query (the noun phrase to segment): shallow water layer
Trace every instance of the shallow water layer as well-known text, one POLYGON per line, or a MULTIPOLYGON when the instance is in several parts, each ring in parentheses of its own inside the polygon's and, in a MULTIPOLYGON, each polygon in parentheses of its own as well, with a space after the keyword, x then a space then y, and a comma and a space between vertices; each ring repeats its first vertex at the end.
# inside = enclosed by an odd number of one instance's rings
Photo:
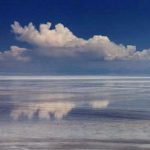
POLYGON ((108 76, 107 77, 101 76, 35 76, 0 76, 0 149, 5 150, 11 149, 14 150, 42 150, 54 150, 58 149, 67 150, 89 149, 114 150, 124 150, 128 149, 133 150, 145 150, 150 149, 150 103, 150 77, 130 77, 108 76))

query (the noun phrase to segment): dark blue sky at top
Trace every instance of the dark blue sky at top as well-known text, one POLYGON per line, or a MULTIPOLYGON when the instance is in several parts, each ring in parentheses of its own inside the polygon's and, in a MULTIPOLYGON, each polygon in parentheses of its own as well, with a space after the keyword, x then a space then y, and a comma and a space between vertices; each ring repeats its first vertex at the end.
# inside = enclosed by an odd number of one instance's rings
POLYGON ((76 35, 87 39, 95 35, 105 35, 109 37, 113 41, 117 43, 137 45, 138 49, 149 48, 150 46, 150 0, 25 0, 0 0, 0 42, 1 50, 8 49, 10 45, 24 45, 24 43, 17 42, 14 37, 14 35, 10 32, 11 30, 10 26, 15 20, 19 21, 22 25, 26 25, 27 23, 32 22, 37 26, 41 23, 44 23, 48 21, 52 22, 54 25, 58 23, 62 23, 72 31, 76 35))

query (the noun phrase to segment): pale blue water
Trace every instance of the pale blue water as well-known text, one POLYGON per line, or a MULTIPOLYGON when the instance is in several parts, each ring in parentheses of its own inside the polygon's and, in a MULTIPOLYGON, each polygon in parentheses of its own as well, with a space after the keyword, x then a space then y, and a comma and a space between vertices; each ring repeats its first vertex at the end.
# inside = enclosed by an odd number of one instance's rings
POLYGON ((101 76, 40 76, 21 76, 23 77, 15 76, 0 76, 0 150, 78 150, 90 150, 94 149, 101 150, 150 150, 150 77, 129 77, 109 76, 105 77, 101 76))

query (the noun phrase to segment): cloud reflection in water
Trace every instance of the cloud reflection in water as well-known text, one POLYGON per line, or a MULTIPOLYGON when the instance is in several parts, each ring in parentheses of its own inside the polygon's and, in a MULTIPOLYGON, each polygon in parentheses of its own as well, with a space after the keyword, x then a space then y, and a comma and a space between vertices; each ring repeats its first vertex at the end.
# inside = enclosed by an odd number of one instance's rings
POLYGON ((24 116, 28 118, 28 119, 32 119, 35 114, 38 113, 38 118, 41 119, 50 119, 50 115, 55 115, 53 116, 57 119, 61 119, 70 111, 75 107, 75 104, 71 102, 41 102, 39 103, 30 103, 30 104, 25 106, 23 105, 19 106, 12 110, 10 115, 14 120, 18 120, 21 116, 24 116))
POLYGON ((91 107, 96 109, 107 108, 109 104, 109 101, 107 100, 98 100, 90 102, 91 107))
MULTIPOLYGON (((17 120, 22 117, 25 117, 30 120, 37 114, 39 120, 40 119, 44 119, 48 120, 51 119, 51 116, 54 116, 55 119, 61 119, 69 113, 72 109, 76 109, 78 107, 83 107, 78 105, 73 102, 45 102, 31 103, 31 102, 27 104, 22 104, 18 106, 15 106, 14 109, 11 110, 10 116, 13 120, 17 120)), ((92 109, 103 109, 108 107, 109 103, 109 101, 107 100, 98 100, 96 101, 88 102, 87 105, 89 107, 92 109)))

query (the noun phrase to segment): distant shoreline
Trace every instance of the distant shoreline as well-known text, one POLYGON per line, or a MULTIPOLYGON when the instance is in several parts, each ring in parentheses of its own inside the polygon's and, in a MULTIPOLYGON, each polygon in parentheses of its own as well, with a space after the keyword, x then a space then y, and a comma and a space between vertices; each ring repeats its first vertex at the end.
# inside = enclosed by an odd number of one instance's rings
POLYGON ((35 75, 37 76, 33 75, 5 75, 7 76, 3 75, 0 75, 0 80, 75 80, 84 79, 82 80, 91 79, 140 79, 144 78, 146 79, 150 79, 150 76, 109 76, 107 75, 108 76, 96 75, 79 75, 81 76, 77 75, 49 75, 51 76, 45 75, 35 75))

